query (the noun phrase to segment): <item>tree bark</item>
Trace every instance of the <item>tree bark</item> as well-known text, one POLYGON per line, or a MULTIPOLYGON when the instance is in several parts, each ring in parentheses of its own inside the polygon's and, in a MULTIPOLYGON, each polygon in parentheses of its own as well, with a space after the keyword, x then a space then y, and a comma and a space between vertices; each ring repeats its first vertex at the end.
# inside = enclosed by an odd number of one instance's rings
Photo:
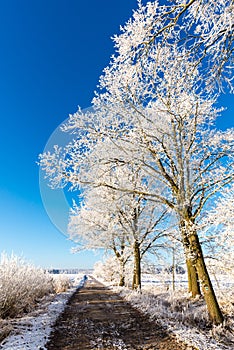
POLYGON ((174 270, 176 270, 175 263, 175 250, 173 246, 172 252, 173 256, 172 257, 172 288, 174 292, 175 290, 175 275, 176 271, 174 270))
POLYGON ((122 258, 120 260, 120 273, 119 286, 123 287, 124 285, 125 287, 125 264, 122 258))
POLYGON ((125 278, 122 274, 120 277, 119 284, 120 288, 121 287, 125 286, 125 278))
POLYGON ((223 323, 224 319, 218 303, 206 266, 202 250, 197 233, 193 231, 189 236, 190 248, 191 262, 195 267, 198 274, 199 280, 201 284, 203 295, 204 293, 204 298, 206 302, 209 317, 212 322, 217 325, 223 323))
POLYGON ((181 219, 180 223, 180 227, 185 256, 186 260, 187 273, 188 279, 188 291, 191 295, 192 298, 196 298, 197 296, 201 296, 201 293, 199 281, 197 272, 195 267, 187 256, 189 251, 190 244, 188 236, 188 233, 186 229, 185 221, 181 219))
POLYGON ((132 288, 135 289, 141 289, 141 261, 139 245, 138 241, 136 240, 134 243, 134 248, 133 246, 134 252, 134 266, 133 281, 132 288))
POLYGON ((186 258, 186 262, 188 279, 188 291, 191 295, 192 298, 196 298, 197 296, 201 296, 201 292, 200 287, 198 276, 196 269, 190 260, 186 258))
POLYGON ((120 268, 119 271, 119 276, 120 274, 119 281, 119 286, 125 286, 125 265, 127 261, 128 260, 125 260, 123 256, 124 254, 125 245, 123 244, 122 243, 121 250, 121 254, 117 249, 115 243, 113 242, 112 248, 114 252, 116 257, 118 260, 120 268))

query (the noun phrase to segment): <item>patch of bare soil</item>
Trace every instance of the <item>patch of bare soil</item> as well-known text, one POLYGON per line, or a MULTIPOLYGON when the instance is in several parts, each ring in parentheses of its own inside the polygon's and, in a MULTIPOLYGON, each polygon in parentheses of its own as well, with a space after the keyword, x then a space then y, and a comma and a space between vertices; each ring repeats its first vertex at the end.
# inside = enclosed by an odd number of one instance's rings
POLYGON ((160 324, 150 321, 150 319, 135 309, 118 295, 91 277, 90 276, 84 288, 74 293, 63 312, 58 319, 51 334, 50 339, 46 346, 47 350, 81 350, 92 349, 113 350, 117 349, 122 350, 138 349, 145 350, 192 350, 195 349, 177 341, 175 337, 164 330, 160 324))

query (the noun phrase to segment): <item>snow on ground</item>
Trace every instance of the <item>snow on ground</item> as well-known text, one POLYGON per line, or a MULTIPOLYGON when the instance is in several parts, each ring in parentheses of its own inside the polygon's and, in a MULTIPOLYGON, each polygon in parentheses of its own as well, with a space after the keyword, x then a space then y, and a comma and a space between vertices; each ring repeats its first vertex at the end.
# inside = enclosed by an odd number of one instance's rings
POLYGON ((202 298, 192 301, 189 297, 186 291, 187 282, 184 276, 177 276, 177 282, 175 286, 175 291, 171 290, 170 278, 163 278, 160 281, 161 276, 155 275, 145 275, 142 280, 142 292, 134 291, 127 288, 119 287, 112 287, 110 283, 102 282, 119 293, 128 301, 142 312, 149 315, 152 320, 161 324, 168 330, 175 334, 178 339, 200 350, 227 350, 234 349, 234 291, 230 286, 234 284, 226 281, 220 275, 220 289, 217 289, 216 292, 220 305, 226 317, 226 329, 221 326, 207 327, 209 322, 205 304, 202 298))
MULTIPOLYGON (((168 299, 164 296, 163 301, 161 298, 158 300, 143 290, 141 294, 134 292, 129 292, 125 290, 122 291, 121 294, 124 298, 130 302, 133 306, 137 308, 142 312, 149 315, 152 320, 157 321, 164 326, 168 330, 173 332, 178 338, 178 339, 183 341, 189 345, 197 347, 200 350, 230 350, 229 346, 222 345, 214 340, 212 338, 209 331, 203 331, 196 326, 192 326, 188 324, 183 324, 176 313, 170 310, 169 309, 169 303, 168 299)), ((190 312, 193 313, 192 309, 190 312)))
POLYGON ((61 293, 56 295, 53 299, 48 305, 44 305, 44 311, 43 311, 36 315, 30 314, 25 316, 18 319, 13 320, 14 328, 13 334, 4 339, 0 345, 0 350, 42 350, 46 349, 45 345, 51 332, 53 325, 60 314, 64 309, 69 298, 74 293, 77 288, 81 288, 84 283, 83 274, 78 274, 70 277, 74 280, 72 282, 72 287, 66 292, 61 293))
MULTIPOLYGON (((185 285, 184 281, 178 281, 175 292, 168 290, 168 283, 156 280, 147 276, 147 278, 143 278, 143 284, 142 293, 132 291, 126 288, 113 288, 117 291, 134 306, 150 316, 154 321, 158 321, 175 334, 180 340, 184 341, 189 345, 195 346, 200 350, 227 350, 234 349, 234 292, 230 285, 225 287, 223 282, 223 288, 216 292, 222 308, 228 316, 227 322, 228 328, 225 330, 221 327, 206 328, 208 322, 206 310, 203 300, 191 301, 181 287, 185 285)), ((36 312, 18 319, 13 320, 14 329, 13 334, 3 340, 0 346, 0 350, 44 350, 47 341, 53 326, 58 316, 64 309, 69 298, 77 288, 81 287, 84 282, 82 279, 83 275, 76 275, 76 279, 73 284, 73 287, 66 292, 56 295, 51 302, 44 306, 44 311, 36 312)), ((111 284, 101 281, 109 286, 111 284)))

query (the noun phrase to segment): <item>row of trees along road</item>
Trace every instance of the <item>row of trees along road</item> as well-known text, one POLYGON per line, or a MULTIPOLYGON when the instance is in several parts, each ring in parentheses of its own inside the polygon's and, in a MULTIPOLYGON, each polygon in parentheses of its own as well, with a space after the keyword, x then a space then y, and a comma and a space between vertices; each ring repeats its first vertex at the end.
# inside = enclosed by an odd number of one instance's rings
MULTIPOLYGON (((80 207, 75 204, 71 212, 69 227, 70 237, 82 247, 91 249, 96 248, 103 248, 113 251, 119 263, 120 275, 120 286, 125 285, 125 267, 128 261, 133 257, 134 264, 133 283, 132 281, 133 288, 137 288, 141 287, 141 262, 146 253, 155 251, 155 249, 165 248, 165 239, 171 227, 168 220, 167 209, 158 203, 146 200, 143 195, 138 195, 133 191, 130 193, 122 193, 122 191, 117 191, 109 187, 102 187, 92 188, 86 191, 85 200, 85 205, 80 207)), ((143 179, 140 175, 140 170, 136 171, 128 166, 115 169, 111 177, 110 181, 115 179, 115 183, 119 188, 128 187, 134 185, 135 188, 148 188, 143 183, 143 179)), ((106 170, 106 165, 102 171, 106 170)))
MULTIPOLYGON (((84 113, 80 108, 63 127, 63 132, 73 132, 77 137, 64 148, 55 147, 54 153, 45 153, 40 156, 40 165, 50 180, 51 187, 68 185, 71 189, 81 188, 85 191, 97 190, 101 192, 112 190, 113 195, 136 204, 127 205, 123 204, 123 216, 117 220, 119 214, 105 212, 111 223, 112 215, 118 228, 114 231, 120 241, 124 236, 124 248, 140 244, 138 235, 144 235, 147 224, 141 232, 137 230, 138 209, 146 205, 146 211, 155 205, 157 209, 153 221, 162 216, 158 227, 162 227, 164 209, 176 221, 185 253, 189 283, 189 290, 194 298, 202 289, 211 321, 216 324, 223 323, 223 317, 214 292, 206 266, 199 237, 198 226, 202 216, 212 204, 211 200, 233 182, 233 129, 222 131, 216 130, 215 121, 220 112, 215 106, 219 96, 225 89, 231 89, 233 50, 233 2, 228 0, 176 0, 160 5, 154 0, 144 5, 140 2, 132 17, 121 29, 120 35, 114 36, 115 52, 99 81, 99 86, 92 103, 92 109, 84 113), (129 181, 132 175, 124 175, 126 169, 139 176, 139 182, 129 181), (123 177, 116 179, 120 174, 123 170, 123 177)), ((163 235, 168 230, 164 226, 163 235)), ((148 226, 151 219, 149 215, 148 226)))

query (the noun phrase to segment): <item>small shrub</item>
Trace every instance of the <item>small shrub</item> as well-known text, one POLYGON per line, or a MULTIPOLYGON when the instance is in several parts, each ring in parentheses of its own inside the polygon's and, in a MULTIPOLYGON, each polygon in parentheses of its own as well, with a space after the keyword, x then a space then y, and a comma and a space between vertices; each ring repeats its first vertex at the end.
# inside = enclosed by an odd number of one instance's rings
POLYGON ((0 343, 11 333, 13 329, 13 325, 11 325, 11 324, 7 322, 9 321, 0 320, 0 343))
POLYGON ((12 255, 9 258, 6 254, 2 254, 0 262, 0 318, 14 317, 31 310, 35 305, 39 299, 53 291, 52 277, 42 269, 34 267, 34 266, 25 262, 23 258, 12 255))
POLYGON ((58 293, 66 292, 71 285, 71 281, 69 277, 63 274, 59 274, 57 275, 53 275, 53 279, 52 284, 53 282, 53 288, 55 292, 55 293, 59 294, 58 293))

